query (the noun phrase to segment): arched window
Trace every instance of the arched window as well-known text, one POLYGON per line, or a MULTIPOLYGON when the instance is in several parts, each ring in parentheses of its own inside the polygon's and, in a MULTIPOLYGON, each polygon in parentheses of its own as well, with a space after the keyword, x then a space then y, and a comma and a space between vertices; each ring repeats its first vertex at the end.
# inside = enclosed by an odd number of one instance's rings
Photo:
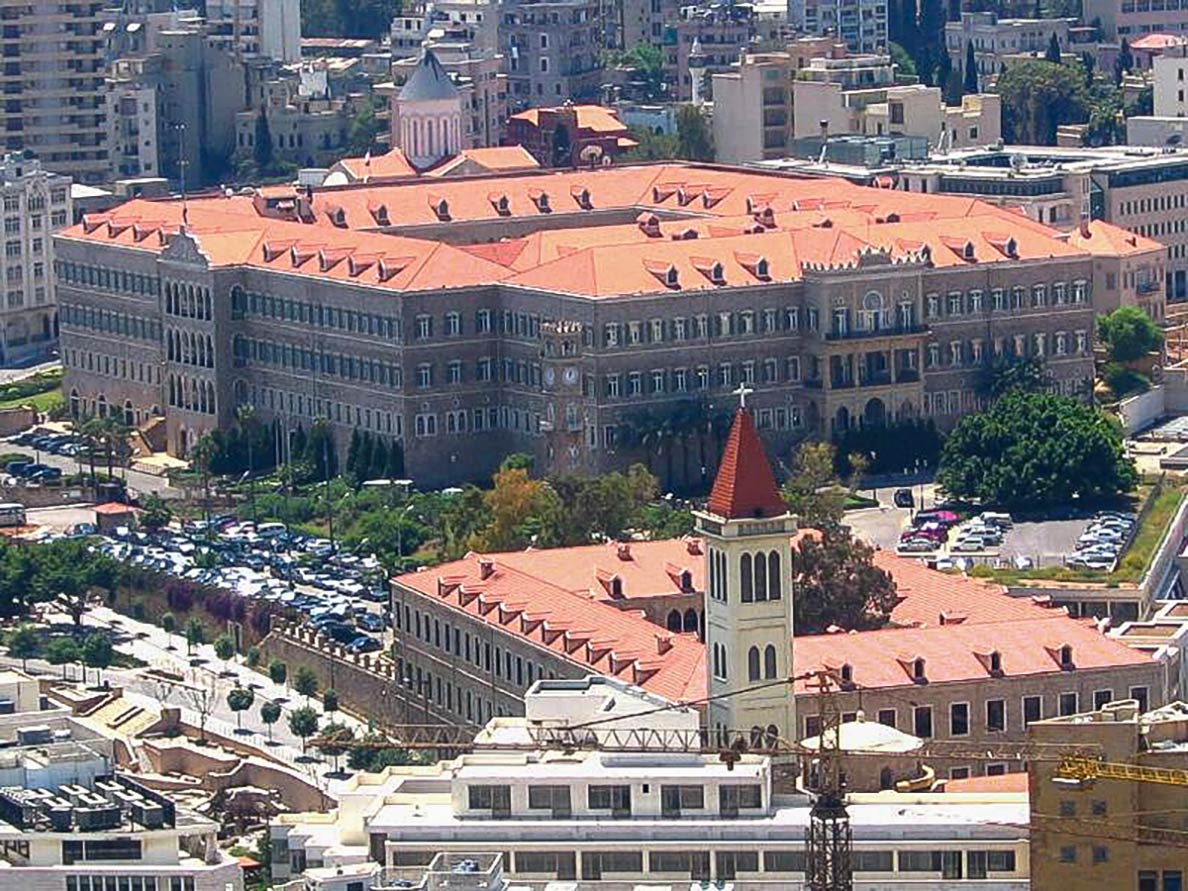
POLYGON ((767 582, 766 562, 764 553, 760 551, 754 555, 753 559, 754 591, 754 601, 759 602, 767 600, 767 582))
POLYGON ((781 561, 780 555, 778 551, 773 550, 768 555, 767 563, 768 577, 768 599, 773 600, 780 600, 782 596, 781 561))
POLYGON ((766 730, 767 745, 770 747, 774 747, 778 741, 779 737, 779 731, 775 724, 769 724, 766 730))
POLYGON ((741 601, 745 603, 752 602, 754 595, 753 587, 752 564, 751 556, 745 553, 740 556, 740 573, 741 601))
POLYGON ((666 622, 666 626, 669 631, 680 632, 682 629, 682 619, 680 611, 675 609, 668 614, 666 622))
POLYGON ((878 331, 884 327, 884 300, 881 294, 875 291, 870 291, 863 297, 863 305, 864 327, 869 331, 878 331))
POLYGON ((1060 666, 1064 669, 1070 669, 1074 667, 1073 658, 1073 650, 1071 646, 1066 644, 1060 647, 1060 666))
POLYGON ((80 412, 80 399, 77 389, 72 389, 70 396, 70 412, 72 417, 78 419, 80 412))
POLYGON ((750 746, 753 748, 759 748, 763 743, 764 732, 762 727, 758 726, 752 726, 750 733, 750 746))
POLYGON ((748 652, 748 679, 751 681, 756 681, 760 679, 760 653, 758 647, 752 646, 748 652))
POLYGON ((919 683, 922 683, 926 681, 925 665, 925 660, 922 658, 916 658, 913 663, 913 680, 919 683))
POLYGON ((133 406, 130 400, 126 400, 123 409, 124 423, 130 427, 134 426, 135 415, 133 406))
POLYGON ((764 653, 764 674, 766 679, 776 679, 778 672, 778 667, 777 652, 774 645, 770 644, 766 646, 764 653))
POLYGON ((695 609, 690 608, 685 611, 683 625, 683 630, 687 632, 694 632, 698 631, 698 616, 695 609))

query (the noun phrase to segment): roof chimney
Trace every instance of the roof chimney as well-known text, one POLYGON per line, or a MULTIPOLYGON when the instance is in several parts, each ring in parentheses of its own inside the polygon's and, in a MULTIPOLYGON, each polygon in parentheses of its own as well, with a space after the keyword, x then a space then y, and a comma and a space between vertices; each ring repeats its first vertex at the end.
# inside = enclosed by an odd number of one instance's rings
POLYGON ((1080 233, 1082 237, 1087 238, 1091 236, 1089 224, 1090 218, 1088 212, 1082 212, 1080 220, 1080 233))
POLYGON ((657 646, 657 651, 658 655, 663 655, 670 651, 673 647, 673 634, 664 632, 655 634, 657 646))
POLYGON ((630 544, 625 542, 617 544, 617 555, 620 560, 625 561, 629 561, 632 559, 631 548, 630 544))
POLYGON ((480 558, 479 562, 480 578, 482 580, 488 580, 494 573, 495 569, 495 565, 493 560, 489 558, 480 558))

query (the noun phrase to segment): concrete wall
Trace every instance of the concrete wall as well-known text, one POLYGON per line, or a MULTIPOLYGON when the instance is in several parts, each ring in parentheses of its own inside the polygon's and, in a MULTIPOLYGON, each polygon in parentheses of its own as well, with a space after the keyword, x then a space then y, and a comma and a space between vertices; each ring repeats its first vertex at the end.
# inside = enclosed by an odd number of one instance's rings
POLYGON ((35 424, 37 420, 37 412, 33 409, 26 406, 12 409, 0 410, 0 436, 9 436, 21 431, 35 424))
POLYGON ((1127 435, 1132 435, 1151 426, 1160 417, 1166 414, 1166 399, 1164 387, 1160 385, 1140 394, 1122 400, 1117 406, 1117 412, 1127 435))

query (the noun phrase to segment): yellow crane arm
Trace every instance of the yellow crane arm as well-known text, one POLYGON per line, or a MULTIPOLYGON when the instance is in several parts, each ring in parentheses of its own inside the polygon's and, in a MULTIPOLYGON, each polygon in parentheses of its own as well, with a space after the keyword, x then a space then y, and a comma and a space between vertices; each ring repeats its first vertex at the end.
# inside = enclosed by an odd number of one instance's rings
POLYGON ((1188 786, 1188 770, 1151 767, 1126 763, 1110 762, 1074 755, 1062 757, 1056 770, 1057 776, 1065 779, 1091 782, 1100 779, 1111 779, 1179 786, 1188 786))

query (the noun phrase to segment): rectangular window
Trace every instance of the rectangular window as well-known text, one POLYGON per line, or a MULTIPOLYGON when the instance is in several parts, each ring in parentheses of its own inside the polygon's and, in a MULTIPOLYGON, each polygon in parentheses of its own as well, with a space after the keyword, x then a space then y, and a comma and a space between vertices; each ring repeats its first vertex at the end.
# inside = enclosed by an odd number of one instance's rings
POLYGON ((661 807, 663 816, 679 816, 683 810, 700 810, 704 808, 704 790, 702 786, 692 785, 661 785, 661 807))
POLYGON ((1135 686, 1130 688, 1129 694, 1129 698, 1136 700, 1138 704, 1138 708, 1140 713, 1148 711, 1148 688, 1145 686, 1135 686))
POLYGON ((1094 709, 1099 710, 1113 700, 1113 693, 1112 689, 1095 690, 1093 694, 1094 709))
POLYGON ((1078 710, 1078 694, 1075 692, 1066 692, 1059 695, 1059 716, 1067 716, 1077 714, 1078 710))
POLYGON ((852 852, 852 861, 854 872, 885 872, 889 873, 894 871, 894 853, 889 850, 873 850, 867 851, 857 850, 852 852))
POLYGON ((554 817, 568 817, 572 813, 570 790, 569 786, 529 786, 529 809, 550 809, 554 817))
POLYGON ((473 785, 468 788, 469 808, 476 810, 490 810, 493 814, 498 813, 510 814, 510 786, 498 785, 473 785))
POLYGON ((894 728, 897 726, 897 710, 893 708, 889 709, 879 709, 877 716, 877 720, 879 724, 894 728))
POLYGON ((1005 700, 997 699, 986 701, 986 728, 988 732, 1000 732, 1006 730, 1006 711, 1005 700))
MULTIPOLYGON (((764 872, 805 872, 805 853, 801 851, 765 851, 764 856, 764 872)), ((859 852, 854 852, 855 863, 859 852)))
POLYGON ((924 738, 931 738, 933 734, 932 706, 918 706, 914 708, 914 732, 917 737, 924 738))
POLYGON ((1038 696, 1028 696, 1023 698, 1022 707, 1023 722, 1025 726, 1042 719, 1042 699, 1038 696))
POLYGON ((588 787, 587 797, 588 808, 592 810, 610 810, 615 814, 629 815, 631 811, 631 787, 627 785, 592 785, 588 787))
POLYGON ((964 736, 969 734, 969 707, 968 703, 955 703, 950 705, 950 732, 952 736, 964 736))

